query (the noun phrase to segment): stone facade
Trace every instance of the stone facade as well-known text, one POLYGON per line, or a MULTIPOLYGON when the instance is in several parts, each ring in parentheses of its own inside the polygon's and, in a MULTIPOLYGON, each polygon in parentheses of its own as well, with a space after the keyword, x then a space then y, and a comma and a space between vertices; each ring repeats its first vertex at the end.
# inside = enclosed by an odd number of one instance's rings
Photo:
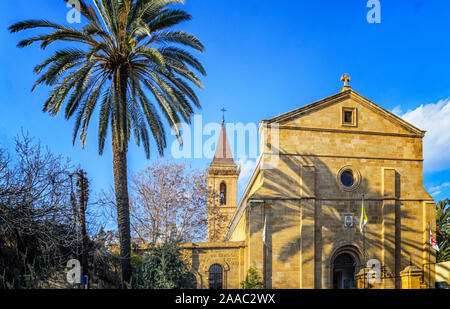
POLYGON ((196 277, 196 284, 198 289, 209 289, 209 271, 211 266, 219 264, 223 271, 222 279, 223 283, 223 288, 234 289, 238 289, 245 277, 244 260, 243 250, 244 252, 245 242, 225 242, 214 243, 208 242, 210 243, 197 243, 183 244, 183 251, 186 259, 191 266, 191 273, 196 277))
MULTIPOLYGON (((257 167, 237 208, 231 203, 233 214, 225 231, 225 242, 216 244, 197 244, 203 252, 196 258, 194 246, 189 248, 194 271, 203 276, 215 260, 228 259, 222 266, 227 273, 223 288, 238 288, 250 266, 255 266, 263 277, 267 288, 348 288, 360 286, 358 274, 368 260, 379 260, 381 281, 371 287, 387 288, 417 287, 418 273, 421 286, 434 286, 434 251, 430 251, 428 245, 428 225, 435 231, 435 205, 433 199, 423 188, 423 171, 422 140, 425 133, 355 92, 347 85, 340 93, 269 120, 262 120, 259 133, 266 138, 257 167), (365 247, 359 227, 362 199, 369 219, 365 231, 365 247)), ((235 197, 237 175, 227 175, 228 168, 222 166, 223 176, 214 161, 211 166, 219 173, 210 174, 209 184, 217 190, 217 184, 224 180, 235 197)), ((198 287, 207 288, 206 279, 198 276, 198 287)), ((224 206, 224 212, 229 216, 229 209, 224 206)))

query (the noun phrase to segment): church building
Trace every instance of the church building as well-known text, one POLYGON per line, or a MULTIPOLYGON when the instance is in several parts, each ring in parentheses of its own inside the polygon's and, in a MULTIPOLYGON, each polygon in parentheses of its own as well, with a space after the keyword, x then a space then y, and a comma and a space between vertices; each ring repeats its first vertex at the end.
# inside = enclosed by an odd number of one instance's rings
POLYGON ((240 201, 237 203, 237 184, 239 169, 233 158, 224 121, 214 159, 208 169, 208 184, 211 194, 208 210, 208 242, 183 245, 192 267, 191 271, 196 279, 197 289, 239 289, 251 266, 257 269, 267 288, 279 289, 384 288, 416 288, 434 286, 434 272, 435 252, 429 248, 429 230, 435 231, 435 206, 433 198, 423 189, 423 140, 425 133, 351 89, 348 76, 343 75, 344 87, 340 92, 326 98, 270 119, 262 120, 259 129, 262 140, 257 166, 240 201), (361 209, 363 205, 368 219, 364 229, 360 230, 361 209))

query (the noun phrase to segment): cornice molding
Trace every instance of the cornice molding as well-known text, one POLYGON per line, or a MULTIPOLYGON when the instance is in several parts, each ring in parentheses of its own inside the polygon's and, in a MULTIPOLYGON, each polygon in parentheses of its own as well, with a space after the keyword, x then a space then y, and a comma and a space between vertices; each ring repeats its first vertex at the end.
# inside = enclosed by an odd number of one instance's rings
POLYGON ((423 136, 419 134, 407 134, 399 133, 379 132, 371 131, 349 130, 342 129, 320 128, 307 127, 291 126, 279 126, 279 130, 287 130, 308 131, 317 132, 334 133, 349 134, 372 135, 398 137, 419 138, 423 138, 423 136))

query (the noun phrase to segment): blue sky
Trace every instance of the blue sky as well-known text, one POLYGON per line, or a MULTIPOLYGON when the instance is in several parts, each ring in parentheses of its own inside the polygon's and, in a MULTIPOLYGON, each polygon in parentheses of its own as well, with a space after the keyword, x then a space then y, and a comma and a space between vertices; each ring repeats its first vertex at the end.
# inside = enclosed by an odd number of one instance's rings
MULTIPOLYGON (((425 140, 426 159, 424 177, 425 188, 437 199, 450 197, 450 103, 450 20, 449 1, 381 0, 381 24, 369 24, 366 19, 368 9, 365 0, 268 1, 264 0, 186 0, 185 8, 194 18, 180 27, 198 36, 207 48, 199 57, 209 74, 204 80, 205 89, 198 92, 203 108, 196 113, 203 115, 203 123, 221 121, 221 107, 227 107, 227 122, 258 123, 261 119, 275 116, 338 92, 342 86, 338 78, 346 72, 351 75, 353 89, 385 108, 395 112, 420 128, 428 131, 431 137, 425 140)), ((17 0, 4 2, 0 14, 1 65, 0 84, 0 102, 3 111, 0 115, 0 144, 11 149, 13 137, 23 128, 53 151, 67 156, 86 170, 92 182, 94 193, 113 184, 111 150, 108 146, 102 158, 97 155, 97 122, 91 125, 85 151, 78 142, 73 148, 71 141, 74 121, 66 122, 62 116, 51 118, 41 111, 49 89, 41 87, 31 94, 30 89, 36 78, 32 72, 33 67, 53 53, 51 47, 43 53, 36 45, 22 50, 14 47, 26 34, 10 35, 6 28, 13 23, 24 19, 43 18, 65 24, 68 10, 62 0, 17 0)), ((132 146, 129 155, 129 172, 135 172, 149 165, 142 149, 132 146)), ((209 163, 206 159, 188 160, 194 167, 203 168, 209 163)), ((255 162, 240 158, 246 169, 251 169, 255 162)), ((247 180, 244 176, 240 181, 241 192, 247 180)), ((159 158, 153 150, 153 160, 159 158)), ((170 136, 168 145, 174 140, 170 136)))

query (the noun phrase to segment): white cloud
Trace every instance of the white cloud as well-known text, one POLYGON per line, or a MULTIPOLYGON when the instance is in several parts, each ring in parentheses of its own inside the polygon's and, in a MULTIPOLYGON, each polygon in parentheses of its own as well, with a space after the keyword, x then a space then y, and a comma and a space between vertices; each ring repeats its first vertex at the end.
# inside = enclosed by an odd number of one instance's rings
POLYGON ((401 116, 401 115, 403 112, 400 105, 396 106, 392 111, 392 113, 396 114, 397 116, 401 116))
MULTIPOLYGON (((450 98, 435 103, 432 103, 424 105, 400 115, 404 120, 423 130, 427 131, 424 140, 423 148, 425 161, 424 164, 424 172, 431 172, 445 170, 450 168, 450 98)), ((392 111, 401 111, 399 106, 392 111)))
POLYGON ((442 184, 437 186, 430 187, 428 190, 433 197, 438 195, 440 194, 442 189, 450 187, 450 182, 446 182, 442 184))
POLYGON ((256 167, 256 162, 255 160, 247 159, 249 158, 245 156, 240 158, 237 162, 237 163, 240 167, 241 170, 240 175, 238 180, 239 186, 240 189, 244 190, 248 183, 256 167))

